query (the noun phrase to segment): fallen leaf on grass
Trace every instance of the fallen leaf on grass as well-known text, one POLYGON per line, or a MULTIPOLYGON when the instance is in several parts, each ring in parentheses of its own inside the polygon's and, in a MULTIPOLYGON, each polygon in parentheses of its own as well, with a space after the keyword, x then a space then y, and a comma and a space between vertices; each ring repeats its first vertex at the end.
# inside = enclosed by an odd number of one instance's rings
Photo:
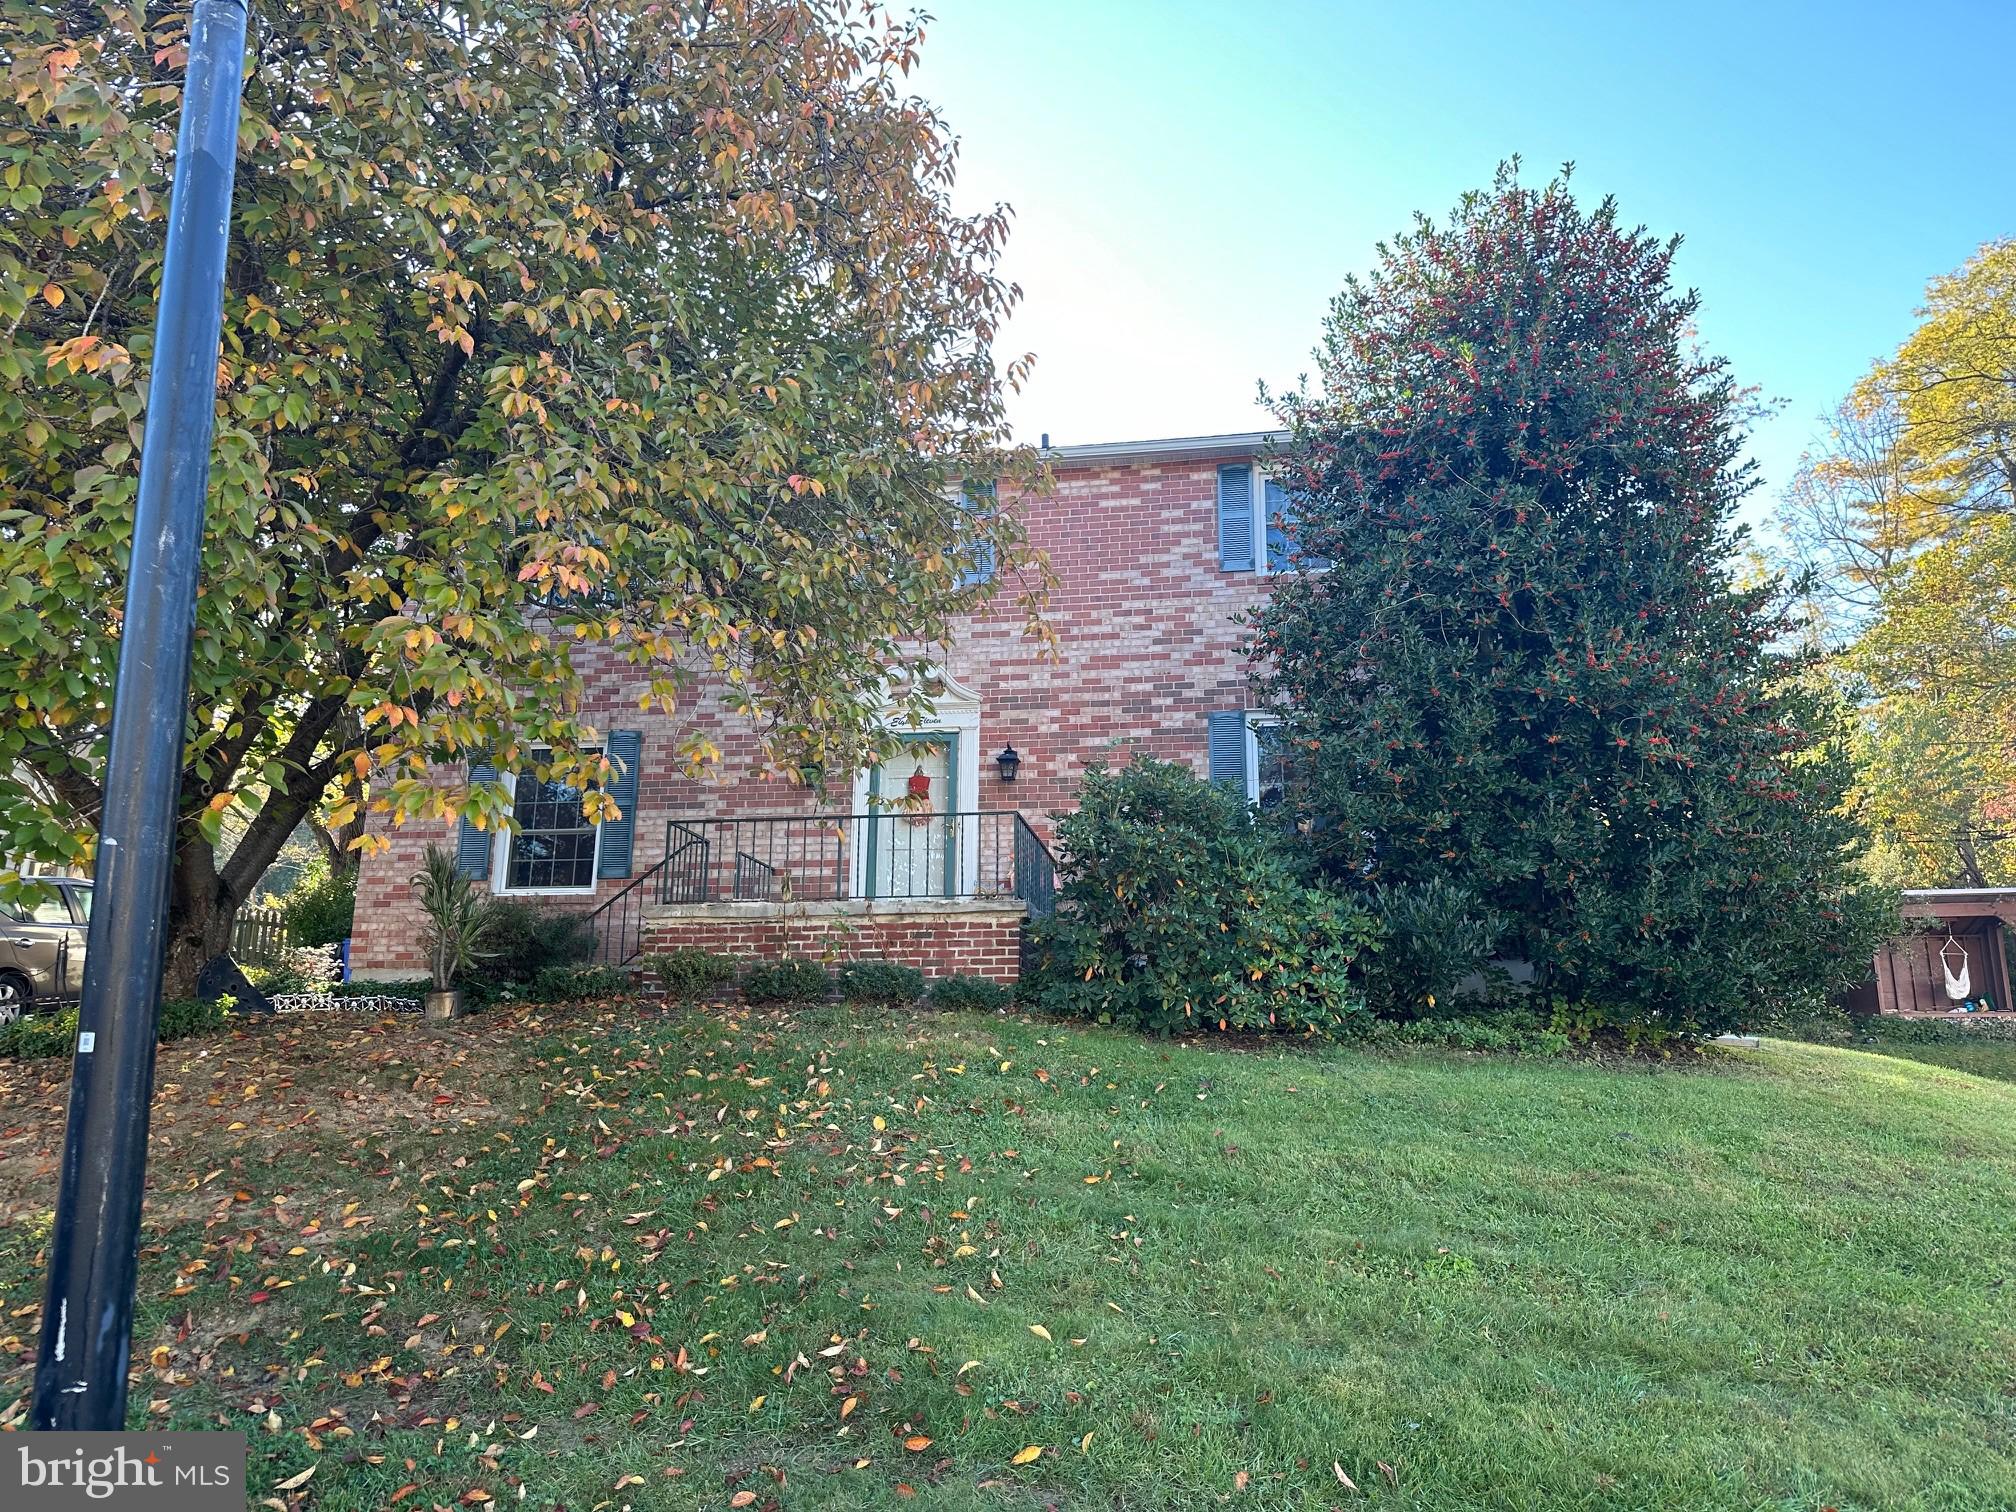
POLYGON ((316 1473, 317 1466, 311 1465, 309 1468, 276 1484, 275 1489, 281 1491, 291 1491, 299 1488, 307 1483, 316 1473))
POLYGON ((1029 1464, 1040 1458, 1043 1450, 1041 1445, 1029 1445, 1016 1453, 1012 1458, 1011 1463, 1019 1466, 1029 1464))
POLYGON ((1044 1325, 1038 1324, 1028 1325, 1028 1331, 1047 1342, 1052 1342, 1052 1336, 1044 1325))
POLYGON ((904 1439, 904 1448, 911 1452, 921 1452, 930 1447, 933 1441, 930 1437, 922 1435, 914 1435, 904 1439))
POLYGON ((756 1500, 756 1493, 747 1489, 736 1492, 730 1499, 729 1506, 737 1508, 749 1506, 756 1500))
POLYGON ((1333 1471, 1337 1480, 1345 1489, 1354 1491, 1358 1489, 1355 1483, 1343 1469, 1340 1462, 1333 1461, 1333 1471))

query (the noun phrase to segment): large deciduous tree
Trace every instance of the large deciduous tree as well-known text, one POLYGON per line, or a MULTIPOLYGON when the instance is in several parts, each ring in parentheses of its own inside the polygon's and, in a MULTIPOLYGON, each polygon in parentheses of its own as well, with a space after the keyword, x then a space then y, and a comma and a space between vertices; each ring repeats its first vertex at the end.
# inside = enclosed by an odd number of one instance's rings
POLYGON ((1257 676, 1301 772, 1305 827, 1332 880, 1347 887, 1455 885, 1507 924, 1499 952, 1532 962, 1546 991, 1601 1018, 1686 1032, 1713 1029, 1790 993, 1822 992, 1867 968, 1874 906, 1850 868, 1860 835, 1839 809, 1850 768, 1825 703, 1801 680, 1774 585, 1744 586, 1734 513, 1753 482, 1742 456, 1747 404, 1722 363, 1693 349, 1695 298, 1670 284, 1675 246, 1620 224, 1612 203, 1581 207, 1563 178, 1533 190, 1508 169, 1439 224, 1422 218, 1336 299, 1319 354, 1323 387, 1282 402, 1290 437, 1275 462, 1295 501, 1299 553, 1331 565, 1288 575, 1253 621, 1257 676))
MULTIPOLYGON (((677 710, 702 676, 724 683, 788 773, 850 769, 876 738, 876 704, 975 601, 980 557, 1041 589, 1009 511, 960 504, 955 486, 1000 455, 1002 383, 989 346, 1015 295, 995 274, 1006 212, 959 215, 948 204, 956 147, 935 111, 905 91, 921 33, 828 0, 512 0, 454 8, 396 0, 306 0, 257 12, 248 54, 171 932, 170 989, 226 943, 233 911, 304 817, 355 837, 360 781, 395 819, 467 810, 498 823, 505 795, 430 781, 430 766, 480 752, 581 785, 600 817, 613 811, 581 703, 583 650, 627 664, 640 703, 677 710)), ((186 13, 115 4, 5 2, 0 24, 0 682, 0 856, 86 860, 97 813, 184 57, 186 13)), ((694 732, 684 756, 702 764, 716 752, 694 732)))
POLYGON ((1805 461, 1781 513, 1789 536, 1828 587, 1817 601, 1831 610, 1836 670, 1856 705, 1859 775, 1853 800, 1878 840, 1871 859, 1879 876, 1914 885, 1992 885, 2016 881, 2016 240, 1989 243, 1958 270, 1931 280, 1918 328, 1849 395, 1823 441, 1805 461))

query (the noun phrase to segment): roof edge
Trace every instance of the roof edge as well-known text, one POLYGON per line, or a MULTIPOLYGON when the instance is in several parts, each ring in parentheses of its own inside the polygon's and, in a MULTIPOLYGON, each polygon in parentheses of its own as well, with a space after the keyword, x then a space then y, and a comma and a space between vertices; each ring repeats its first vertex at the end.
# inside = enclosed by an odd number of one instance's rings
POLYGON ((1256 456, 1271 444, 1286 438, 1287 431, 1274 430, 1130 441, 1104 442, 1051 447, 1042 455, 1057 466, 1087 466, 1256 456))

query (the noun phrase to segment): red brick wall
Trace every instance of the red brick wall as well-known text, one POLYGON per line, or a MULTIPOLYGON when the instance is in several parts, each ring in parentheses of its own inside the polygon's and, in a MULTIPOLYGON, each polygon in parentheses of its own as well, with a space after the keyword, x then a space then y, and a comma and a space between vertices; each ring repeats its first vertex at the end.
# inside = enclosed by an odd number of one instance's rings
MULTIPOLYGON (((1003 585, 1002 611, 973 617, 956 639, 949 659, 951 674, 980 696, 980 790, 961 806, 1019 809, 1047 838, 1049 814, 1074 807, 1080 776, 1094 759, 1122 764, 1136 748, 1206 770, 1207 714, 1247 704, 1235 615, 1265 592, 1264 576, 1218 570, 1215 509, 1217 459, 1195 462, 1057 469, 1054 493, 1023 505, 1033 544, 1047 554, 1060 579, 1048 611, 1061 643, 1054 663, 1023 635, 1022 618, 1010 606, 1013 585, 1003 585), (1023 759, 1014 785, 1000 784, 991 757, 1011 742, 1023 759)), ((586 670, 585 715, 597 725, 645 732, 633 867, 641 874, 661 857, 667 817, 804 813, 813 807, 803 789, 762 772, 756 738, 708 692, 677 722, 638 712, 639 678, 606 647, 577 648, 586 670), (713 780, 697 783, 674 770, 673 747, 691 728, 707 729, 724 753, 713 780)), ((375 815, 372 827, 394 841, 391 851, 365 859, 360 876, 353 963, 359 971, 402 972, 418 962, 419 917, 407 883, 428 843, 453 844, 452 826, 411 823, 393 832, 375 815)), ((605 900, 626 884, 605 880, 592 901, 605 900)))
POLYGON ((1121 765, 1136 748, 1207 770, 1207 716, 1212 711, 1245 707, 1248 702, 1235 615, 1259 600, 1267 580, 1253 572, 1225 573, 1217 567, 1216 461, 1058 469, 1055 492, 1026 506, 1032 544, 1046 552, 1060 580, 1047 613, 1060 639, 1058 660, 1046 661, 1003 596, 1003 612, 976 616, 953 646, 949 670, 981 697, 982 806, 1017 807, 1048 836, 1044 815, 1073 808, 1084 767, 1097 759, 1121 765), (994 754, 1011 742, 1023 759, 1018 780, 1008 787, 989 768, 994 754))
POLYGON ((1022 914, 1006 909, 927 913, 730 915, 730 908, 748 910, 750 905, 730 905, 699 913, 646 919, 642 944, 646 957, 684 947, 747 958, 772 959, 790 955, 819 959, 884 958, 923 969, 928 978, 967 973, 1011 984, 1019 976, 1022 914))

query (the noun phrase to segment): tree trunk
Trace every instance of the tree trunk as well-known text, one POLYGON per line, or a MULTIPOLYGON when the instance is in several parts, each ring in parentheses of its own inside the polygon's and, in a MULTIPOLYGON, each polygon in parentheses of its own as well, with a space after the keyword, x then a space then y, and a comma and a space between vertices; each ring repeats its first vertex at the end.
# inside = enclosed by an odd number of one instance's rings
POLYGON ((169 1000, 195 997, 198 974, 207 961, 229 950, 240 900, 231 897, 217 868, 214 848, 188 825, 184 824, 171 875, 162 997, 169 1000))
POLYGON ((164 1000, 194 998, 200 969, 212 958, 229 952, 238 908, 236 901, 227 903, 214 892, 201 891, 185 896, 179 883, 172 888, 162 994, 164 1000))
POLYGON ((185 818, 172 872, 163 985, 163 999, 194 997, 198 974, 209 960, 230 950, 237 914, 308 809, 309 800, 276 791, 250 824, 226 862, 220 868, 214 847, 202 836, 193 819, 185 818))
POLYGON ((1977 888, 1986 887, 1986 883, 1977 852, 1969 833, 1963 830, 1956 838, 1956 849, 1961 866, 1961 877, 1966 886, 1977 888))

